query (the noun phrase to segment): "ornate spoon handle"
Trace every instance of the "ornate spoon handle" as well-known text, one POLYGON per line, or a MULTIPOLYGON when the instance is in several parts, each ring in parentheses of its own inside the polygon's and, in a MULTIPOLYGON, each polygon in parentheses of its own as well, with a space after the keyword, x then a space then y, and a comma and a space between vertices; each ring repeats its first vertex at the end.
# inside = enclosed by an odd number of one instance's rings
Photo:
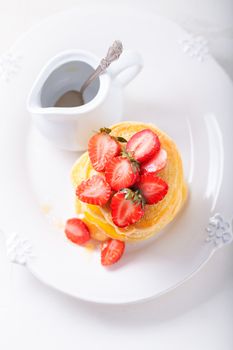
POLYGON ((111 63, 119 58, 123 50, 123 46, 121 42, 122 41, 116 40, 108 50, 106 57, 101 60, 99 65, 96 69, 86 81, 85 81, 80 90, 80 93, 83 94, 84 90, 100 75, 105 72, 105 71, 111 63))

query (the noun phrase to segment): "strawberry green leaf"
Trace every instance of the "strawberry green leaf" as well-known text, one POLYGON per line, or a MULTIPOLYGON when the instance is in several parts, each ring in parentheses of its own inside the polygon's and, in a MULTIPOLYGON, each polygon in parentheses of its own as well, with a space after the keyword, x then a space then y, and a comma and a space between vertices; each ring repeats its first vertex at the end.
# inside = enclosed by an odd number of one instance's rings
POLYGON ((127 143, 127 140, 125 138, 121 137, 116 137, 117 141, 121 142, 122 143, 127 143))
POLYGON ((110 134, 112 130, 110 128, 102 127, 104 128, 100 128, 100 132, 101 132, 105 133, 110 134))

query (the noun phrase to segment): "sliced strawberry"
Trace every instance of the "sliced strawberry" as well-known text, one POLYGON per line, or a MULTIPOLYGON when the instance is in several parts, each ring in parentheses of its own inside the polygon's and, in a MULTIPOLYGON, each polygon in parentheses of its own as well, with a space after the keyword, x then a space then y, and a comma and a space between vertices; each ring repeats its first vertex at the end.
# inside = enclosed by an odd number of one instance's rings
POLYGON ((85 223, 81 220, 77 218, 71 218, 73 219, 68 219, 65 226, 65 233, 68 239, 72 241, 74 243, 81 245, 87 242, 90 238, 90 233, 88 228, 85 223))
POLYGON ((117 156, 119 157, 115 157, 106 164, 105 171, 105 176, 107 181, 110 185, 113 190, 117 191, 124 188, 131 187, 136 181, 139 175, 138 168, 135 162, 130 161, 129 159, 121 156, 117 156))
POLYGON ((107 203, 110 197, 111 193, 111 188, 104 178, 104 177, 97 175, 93 175, 90 179, 82 181, 82 183, 77 187, 76 192, 77 197, 82 201, 90 204, 102 206, 107 203))
POLYGON ((124 252, 125 248, 125 243, 119 240, 113 239, 111 239, 107 241, 102 243, 101 246, 101 264, 105 266, 108 266, 116 263, 122 256, 124 252))
POLYGON ((165 149, 161 148, 153 157, 146 162, 144 162, 141 164, 141 168, 140 168, 142 173, 156 173, 163 169, 166 165, 167 161, 167 153, 165 149))
POLYGON ((112 198, 110 206, 111 210, 112 219, 115 225, 119 227, 125 227, 135 223, 140 220, 143 215, 144 215, 144 211, 141 196, 129 189, 125 189, 124 191, 120 191, 115 194, 112 198))
POLYGON ((134 158, 135 159, 139 162, 144 162, 148 160, 152 157, 159 151, 160 147, 160 142, 158 136, 153 132, 149 129, 145 129, 133 135, 129 140, 126 147, 127 152, 131 153, 134 158))
POLYGON ((112 158, 120 153, 121 149, 120 144, 106 132, 101 132, 97 134, 96 134, 90 138, 88 145, 88 151, 90 159, 92 165, 95 170, 100 172, 104 171, 106 163, 112 158))
POLYGON ((168 185, 164 180, 157 176, 153 173, 146 173, 140 177, 140 182, 136 184, 139 189, 147 204, 155 204, 163 199, 167 193, 168 189, 168 185))

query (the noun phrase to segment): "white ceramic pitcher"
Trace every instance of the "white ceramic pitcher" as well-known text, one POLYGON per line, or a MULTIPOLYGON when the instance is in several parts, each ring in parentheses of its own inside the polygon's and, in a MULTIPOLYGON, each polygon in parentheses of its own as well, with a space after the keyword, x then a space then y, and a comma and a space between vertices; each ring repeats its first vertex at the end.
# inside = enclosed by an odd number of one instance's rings
POLYGON ((79 151, 87 149, 87 142, 94 130, 98 130, 101 127, 108 126, 121 120, 123 109, 123 87, 126 85, 138 74, 142 67, 142 60, 140 55, 134 52, 128 51, 123 52, 122 56, 108 68, 106 72, 99 76, 84 92, 83 97, 85 104, 77 107, 54 107, 57 100, 68 91, 77 90, 79 91, 83 83, 98 66, 100 59, 89 52, 78 50, 73 50, 60 53, 49 61, 42 70, 36 80, 29 95, 27 103, 27 107, 33 118, 34 123, 41 133, 60 148, 73 151, 79 151))

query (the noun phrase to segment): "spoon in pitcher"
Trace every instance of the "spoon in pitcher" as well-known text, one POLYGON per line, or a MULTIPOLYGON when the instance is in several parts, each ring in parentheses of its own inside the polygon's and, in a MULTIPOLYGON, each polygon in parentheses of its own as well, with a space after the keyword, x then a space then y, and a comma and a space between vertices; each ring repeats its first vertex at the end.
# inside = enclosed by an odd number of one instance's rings
POLYGON ((87 87, 99 76, 104 73, 111 63, 119 58, 123 51, 123 46, 121 42, 122 41, 116 40, 108 50, 106 57, 101 60, 97 68, 82 85, 80 89, 80 91, 69 91, 60 97, 55 104, 55 107, 69 107, 80 106, 84 104, 83 94, 87 87))

